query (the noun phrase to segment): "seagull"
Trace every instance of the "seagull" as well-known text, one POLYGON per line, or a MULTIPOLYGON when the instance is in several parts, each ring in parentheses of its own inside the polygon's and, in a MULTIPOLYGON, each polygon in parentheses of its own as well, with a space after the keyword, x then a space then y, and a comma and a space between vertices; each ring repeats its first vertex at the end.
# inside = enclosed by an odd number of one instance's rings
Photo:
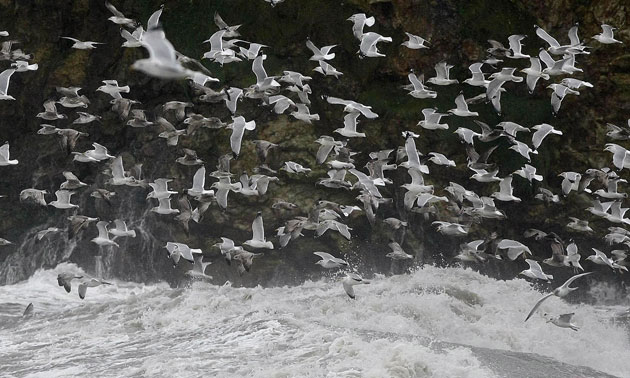
POLYGON ((123 25, 131 28, 135 28, 136 24, 134 20, 127 18, 110 3, 106 0, 105 5, 108 9, 113 15, 107 19, 118 25, 123 25))
POLYGON ((234 253, 232 258, 235 263, 239 275, 243 275, 245 272, 249 272, 253 263, 253 258, 257 257, 262 256, 262 253, 253 253, 246 251, 242 249, 235 249, 234 253))
POLYGON ((285 163, 284 161, 284 166, 280 168, 280 170, 284 170, 289 173, 297 173, 295 174, 303 173, 307 173, 311 171, 311 170, 312 169, 303 167, 301 164, 291 161, 286 161, 285 163))
POLYGON ((358 122, 357 120, 360 115, 360 112, 353 112, 345 115, 344 118, 344 127, 334 130, 334 132, 342 135, 348 138, 359 137, 366 137, 366 133, 358 132, 356 131, 356 127, 358 122))
POLYGON ((360 47, 358 52, 360 58, 365 57, 384 57, 385 55, 379 52, 377 46, 377 42, 392 42, 392 37, 384 37, 378 33, 372 32, 367 32, 362 35, 360 39, 361 40, 360 47))
POLYGON ((64 209, 77 208, 80 206, 70 203, 71 196, 75 193, 67 190, 57 190, 55 193, 57 199, 51 202, 47 205, 53 206, 59 209, 64 209))
POLYGON ((427 82, 432 83, 436 85, 448 85, 458 83, 458 81, 454 79, 450 79, 449 76, 450 69, 454 66, 448 65, 445 61, 437 63, 435 66, 436 76, 437 77, 433 77, 427 80, 427 82))
POLYGON ((296 107, 296 105, 292 100, 287 97, 283 95, 276 95, 272 96, 269 96, 267 100, 269 105, 274 105, 273 111, 277 114, 283 114, 290 107, 296 107))
POLYGON ((464 84, 465 83, 472 86, 487 87, 491 81, 485 79, 484 74, 481 69, 484 63, 480 62, 469 65, 469 69, 472 75, 471 78, 464 80, 464 84))
POLYGON ((392 251, 385 256, 394 260, 404 260, 413 259, 413 256, 406 253, 402 248, 399 243, 395 242, 396 241, 391 241, 388 245, 392 251))
POLYGON ((144 33, 144 28, 141 26, 139 26, 131 33, 122 27, 120 31, 121 36, 126 40, 122 45, 122 47, 129 48, 134 48, 142 46, 141 40, 144 33))
POLYGON ((354 101, 341 99, 336 97, 328 96, 327 95, 326 99, 328 103, 335 105, 344 105, 344 112, 350 113, 354 113, 358 112, 367 118, 372 119, 378 118, 378 114, 372 111, 372 107, 361 104, 354 101))
POLYGON ((535 195, 535 198, 543 201, 549 203, 556 203, 560 202, 560 197, 549 190, 541 187, 538 188, 539 192, 539 193, 535 195))
POLYGON ((100 116, 94 115, 84 112, 77 112, 77 115, 80 116, 71 123, 76 124, 87 124, 96 121, 100 121, 102 117, 100 116))
POLYGON ((315 263, 320 265, 324 268, 329 269, 344 267, 348 267, 350 265, 346 261, 340 258, 337 258, 328 253, 324 252, 314 252, 314 254, 322 258, 315 263))
POLYGON ((434 164, 446 166, 455 167, 456 165, 454 161, 447 158, 447 157, 440 153, 435 152, 431 152, 427 155, 432 156, 427 160, 433 162, 434 164))
POLYGON ((207 267, 208 266, 212 264, 212 262, 203 262, 203 255, 200 255, 196 254, 198 255, 193 255, 194 259, 194 263, 192 269, 185 273, 193 277, 206 277, 205 271, 207 267))
POLYGON ((115 226, 116 227, 111 229, 110 228, 109 233, 115 236, 114 240, 117 237, 130 237, 135 238, 136 234, 135 230, 128 230, 125 220, 116 219, 114 220, 115 226))
POLYGON ((431 98, 437 98, 437 92, 427 89, 423 84, 423 75, 419 78, 413 73, 409 73, 408 76, 412 88, 409 93, 412 97, 420 99, 431 98))
POLYGON ((494 73, 489 77, 493 79, 489 84, 487 88, 486 94, 488 99, 491 100, 496 97, 500 96, 500 91, 504 83, 509 81, 516 82, 522 82, 524 78, 517 76, 513 75, 516 68, 505 67, 499 72, 494 73))
POLYGON ((59 273, 57 277, 57 281, 59 286, 63 286, 68 294, 71 290, 71 281, 74 279, 80 279, 84 277, 82 276, 77 276, 73 274, 67 273, 59 273))
POLYGON ((558 113, 562 101, 567 94, 579 95, 579 92, 571 89, 561 84, 550 84, 547 88, 553 89, 553 92, 551 96, 551 103, 554 114, 558 113))
POLYGON ((176 120, 180 121, 186 118, 186 108, 194 106, 191 102, 174 101, 170 101, 163 104, 162 108, 163 112, 172 111, 174 112, 176 120))
POLYGON ((307 105, 300 103, 299 103, 295 105, 297 109, 296 110, 296 111, 291 112, 290 115, 297 119, 307 123, 311 124, 313 120, 319 120, 320 118, 319 114, 310 114, 310 111, 307 105))
POLYGON ((63 119, 67 118, 67 116, 63 114, 58 113, 55 105, 55 101, 53 100, 48 100, 43 104, 45 111, 37 114, 36 117, 41 118, 47 120, 54 120, 63 119))
POLYGON ((537 261, 529 259, 524 260, 528 263, 529 269, 521 271, 519 274, 523 275, 529 278, 543 280, 548 282, 549 280, 553 279, 553 275, 549 275, 544 273, 541 267, 537 261))
POLYGON ((77 39, 70 37, 66 37, 62 36, 61 38, 70 40, 74 42, 74 43, 71 47, 71 48, 84 50, 91 49, 95 49, 97 44, 104 44, 100 42, 86 41, 81 41, 77 39))
POLYGON ((400 44, 410 49, 419 49, 430 48, 424 44, 428 44, 427 40, 423 38, 413 34, 406 32, 405 33, 409 39, 400 44))
POLYGON ((214 17, 214 21, 216 26, 221 30, 225 30, 225 32, 224 37, 228 38, 232 38, 240 36, 240 34, 237 30, 241 27, 240 23, 239 25, 229 26, 221 17, 217 12, 215 12, 214 17))
POLYGON ((8 141, 1 146, 0 147, 0 166, 17 165, 19 160, 15 159, 11 160, 10 158, 9 143, 8 141))
POLYGON ((313 52, 313 56, 310 57, 309 60, 316 61, 331 60, 335 57, 335 53, 331 53, 332 48, 336 47, 337 45, 324 46, 321 48, 316 47, 310 40, 307 40, 306 43, 307 48, 313 52))
POLYGON ((510 175, 502 179, 499 184, 500 189, 499 192, 494 192, 491 196, 500 201, 508 201, 521 202, 521 199, 513 195, 512 180, 512 176, 510 175))
POLYGON ((606 124, 608 130, 606 136, 614 140, 630 140, 630 118, 628 121, 628 127, 620 127, 615 125, 611 123, 606 124))
POLYGON ((447 112, 457 116, 464 117, 468 117, 477 116, 480 114, 477 112, 473 112, 469 111, 468 106, 465 99, 463 94, 461 92, 455 99, 456 108, 449 110, 447 112))
POLYGON ((603 24, 601 25, 602 31, 603 32, 594 36, 593 37, 593 38, 603 44, 607 44, 622 43, 621 41, 614 39, 614 30, 616 30, 617 29, 607 24, 603 24))
POLYGON ((530 67, 519 70, 527 75, 526 81, 528 88, 530 94, 534 92, 537 81, 541 78, 545 80, 549 80, 550 76, 547 74, 542 72, 542 68, 540 60, 538 57, 530 57, 530 67))
POLYGON ((233 115, 236 111, 238 101, 242 99, 243 91, 241 88, 231 87, 225 92, 226 96, 224 100, 227 108, 233 115))
POLYGON ((21 202, 28 201, 39 205, 46 206, 47 204, 45 200, 45 194, 47 194, 47 190, 40 190, 32 188, 28 188, 30 189, 25 189, 21 191, 19 197, 21 202))
POLYGON ((191 149, 183 148, 182 151, 184 152, 184 156, 180 157, 176 159, 176 162, 183 165, 190 166, 199 165, 204 163, 204 161, 198 158, 196 151, 195 151, 191 149))
POLYGON ((523 59, 530 58, 530 56, 525 54, 521 53, 522 47, 521 40, 527 37, 524 35, 512 35, 508 38, 510 49, 511 50, 506 53, 506 57, 514 59, 523 59))
POLYGON ((100 246, 113 246, 120 247, 117 243, 110 239, 109 238, 109 232, 107 226, 110 222, 103 221, 99 221, 96 225, 98 232, 98 236, 92 239, 91 241, 100 246))
POLYGON ((17 72, 36 71, 38 68, 38 64, 30 64, 26 61, 18 60, 13 63, 11 63, 11 67, 14 67, 16 71, 17 72))
POLYGON ((264 230, 262 214, 259 210, 257 215, 252 224, 252 232, 253 234, 252 239, 248 240, 243 243, 244 246, 248 246, 255 249, 265 248, 266 249, 274 249, 273 243, 269 241, 266 241, 264 234, 264 230))
POLYGON ((236 117, 232 117, 233 123, 229 124, 226 128, 233 130, 230 139, 230 145, 233 152, 237 157, 240 153, 241 145, 245 129, 251 131, 256 128, 256 124, 255 120, 249 121, 247 122, 243 116, 236 117))
POLYGON ((522 126, 516 123, 507 121, 497 123, 496 127, 503 129, 504 133, 512 137, 516 138, 518 132, 530 132, 530 129, 522 126))
POLYGON ((333 76, 338 79, 338 77, 344 74, 336 69, 336 68, 322 60, 319 61, 319 66, 312 70, 320 73, 326 76, 333 76))
POLYGON ((513 172, 513 173, 522 177, 527 180, 531 183, 535 181, 543 182, 543 176, 541 175, 537 175, 536 172, 536 167, 534 167, 528 164, 525 164, 522 168, 513 172))
POLYGON ((531 162, 531 159, 530 154, 538 154, 538 150, 533 150, 526 144, 515 139, 511 139, 510 141, 514 144, 508 148, 515 151, 528 160, 528 162, 531 162))
POLYGON ((123 86, 119 86, 117 80, 103 80, 104 85, 98 87, 97 90, 110 95, 113 99, 122 99, 122 95, 119 93, 129 93, 131 88, 127 85, 123 86))
POLYGON ((459 237, 464 236, 468 234, 468 227, 458 223, 447 222, 441 221, 434 221, 431 225, 437 225, 437 231, 445 235, 453 236, 457 236, 459 237))
POLYGON ((198 169, 193 177, 193 181, 192 188, 186 190, 186 194, 196 199, 204 197, 214 197, 214 190, 207 190, 204 188, 205 184, 205 180, 206 170, 203 166, 198 169))
POLYGON ((168 257, 172 259, 175 267, 178 264, 181 258, 182 258, 194 265, 194 254, 203 254, 203 251, 201 249, 197 249, 191 248, 187 245, 182 243, 171 242, 167 242, 165 247, 168 252, 168 257))
POLYGON ((429 130, 437 130, 439 129, 444 130, 448 130, 449 126, 448 124, 441 124, 440 119, 445 116, 448 116, 448 114, 442 113, 437 113, 437 109, 430 108, 426 108, 422 110, 423 117, 424 115, 424 120, 418 122, 417 125, 429 130))
POLYGON ((354 35, 357 39, 361 40, 363 34, 363 30, 365 26, 370 27, 374 26, 375 20, 374 16, 368 17, 363 13, 357 13, 359 14, 354 14, 346 20, 354 22, 352 29, 354 35))
POLYGON ((217 204, 223 209, 227 209, 227 200, 229 191, 238 192, 241 188, 241 183, 231 183, 230 176, 219 176, 219 181, 212 184, 210 188, 216 189, 216 195, 217 204))
POLYGON ((529 248, 520 242, 509 239, 502 239, 497 245, 497 249, 507 249, 507 255, 509 259, 513 261, 517 259, 521 254, 528 254, 531 256, 532 254, 529 248))
POLYGON ((252 62, 252 70, 256 77, 256 83, 254 86, 254 90, 258 92, 263 92, 273 88, 280 87, 280 84, 276 81, 274 76, 268 76, 264 68, 263 63, 266 58, 266 55, 260 55, 252 62))
POLYGON ((610 258, 609 258, 601 251, 595 248, 592 248, 595 253, 594 255, 590 255, 585 259, 591 261, 596 264, 609 266, 612 270, 618 269, 621 273, 621 270, 628 271, 626 267, 617 263, 610 258))
POLYGON ((578 288, 569 287, 571 286, 569 285, 579 278, 590 274, 593 272, 587 272, 585 273, 577 274, 568 279, 565 283, 555 289, 550 293, 542 297, 534 306, 525 319, 525 322, 530 318, 542 303, 547 299, 552 296, 556 296, 561 298, 566 296, 571 292, 578 289, 578 288))
POLYGON ((471 167, 469 167, 471 170, 475 172, 470 178, 476 181, 481 182, 495 182, 495 181, 499 182, 503 179, 495 176, 498 172, 498 168, 494 170, 490 171, 488 171, 484 169, 475 169, 471 167))
POLYGON ((159 203, 160 204, 156 207, 151 208, 151 211, 160 214, 164 215, 177 214, 181 212, 177 209, 172 209, 171 206, 170 198, 169 197, 166 197, 162 198, 158 198, 159 203))
POLYGON ((551 134, 559 135, 563 135, 562 131, 556 129, 552 126, 548 124, 545 123, 533 126, 532 129, 537 131, 532 135, 532 144, 535 151, 540 146, 544 138, 551 134))
POLYGON ((176 52, 171 43, 167 40, 164 32, 160 29, 151 29, 144 33, 142 39, 142 45, 149 51, 149 58, 141 59, 134 62, 131 68, 142 72, 150 76, 165 79, 183 79, 193 74, 195 72, 183 67, 176 57, 176 52))
POLYGON ((102 285, 111 285, 111 283, 100 280, 98 280, 93 278, 88 281, 85 281, 78 285, 78 293, 80 298, 84 300, 86 293, 88 287, 94 287, 102 285))
POLYGON ((343 287, 348 296, 352 299, 356 298, 353 286, 361 284, 368 284, 371 282, 364 279, 356 273, 350 273, 348 272, 342 282, 343 287))
POLYGON ((68 171, 63 171, 63 175, 66 179, 67 180, 60 185, 60 189, 69 190, 79 189, 79 188, 87 186, 88 185, 84 183, 79 180, 72 172, 68 171))
POLYGON ((69 232, 69 236, 72 238, 78 234, 80 230, 87 228, 91 222, 97 221, 99 218, 93 218, 82 215, 74 215, 67 218, 70 222, 69 232))
POLYGON ((148 194, 146 199, 153 198, 157 199, 168 198, 173 194, 177 194, 177 191, 172 191, 168 189, 168 183, 174 181, 172 179, 160 178, 155 179, 153 183, 149 183, 149 186, 154 190, 148 194))
POLYGON ((571 323, 572 318, 574 315, 574 313, 570 313, 566 314, 563 314, 556 317, 551 317, 544 313, 544 317, 547 319, 547 323, 551 322, 553 324, 559 327, 564 328, 569 328, 575 331, 578 331, 579 329, 575 324, 571 323))
MULTIPOLYGON (((562 55, 580 53, 581 49, 579 45, 574 45, 573 42, 577 42, 574 39, 570 45, 565 45, 561 46, 557 40, 548 34, 545 30, 538 26, 535 26, 536 34, 542 39, 549 44, 549 48, 547 50, 551 53, 555 55, 562 55)), ((577 37, 577 29, 573 29, 575 30, 575 37, 577 37)))
POLYGON ((16 99, 12 96, 8 95, 8 91, 9 83, 11 77, 14 72, 16 72, 16 69, 11 68, 5 70, 0 73, 0 100, 14 100, 16 99))

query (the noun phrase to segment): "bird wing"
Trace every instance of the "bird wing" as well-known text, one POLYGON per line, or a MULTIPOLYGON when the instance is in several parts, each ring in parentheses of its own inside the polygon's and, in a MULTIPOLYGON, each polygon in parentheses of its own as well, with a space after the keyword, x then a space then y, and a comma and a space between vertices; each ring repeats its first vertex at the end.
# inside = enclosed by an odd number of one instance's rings
POLYGON ((541 298, 534 306, 528 314, 526 318, 525 317, 525 322, 530 318, 539 307, 542 303, 544 301, 555 294, 551 293, 549 293, 541 298))
POLYGON ((10 78, 12 74, 17 70, 14 69, 7 69, 0 73, 0 93, 7 94, 9 83, 10 78))
POLYGON ((99 221, 96 226, 97 226, 98 232, 98 236, 99 238, 108 239, 108 233, 107 226, 108 222, 104 221, 99 221))
POLYGON ((569 278, 562 286, 563 287, 569 287, 571 283, 575 281, 577 279, 583 276, 589 275, 590 274, 594 272, 585 272, 587 273, 583 273, 575 275, 569 278))
POLYGON ((314 252, 314 254, 320 257, 325 260, 334 260, 335 258, 335 257, 328 253, 324 252, 314 252))
POLYGON ((557 40, 548 34, 545 30, 540 27, 536 26, 536 33, 539 37, 545 41, 552 47, 560 47, 560 45, 557 40))
POLYGON ((163 10, 163 5, 162 5, 159 10, 155 11, 150 17, 147 22, 147 30, 149 30, 154 29, 159 27, 159 20, 163 10))
POLYGON ((166 38, 164 31, 159 29, 147 30, 143 35, 142 40, 143 46, 148 50, 151 60, 157 60, 166 62, 174 65, 178 65, 175 50, 173 46, 166 38))
POLYGON ((349 131, 354 132, 356 132, 357 120, 360 114, 359 112, 352 112, 347 114, 344 117, 344 128, 349 131))
POLYGON ((193 177, 193 189, 198 189, 196 190, 203 191, 204 189, 205 181, 205 177, 206 171, 204 166, 202 166, 202 167, 198 169, 193 177))
POLYGON ((255 219, 252 224, 252 234, 253 232, 252 240, 261 241, 265 242, 264 230, 263 219, 261 214, 259 213, 255 219))
POLYGON ((264 55, 259 55, 259 56, 255 58, 252 64, 252 70, 256 77, 258 85, 266 80, 268 76, 263 66, 264 55))

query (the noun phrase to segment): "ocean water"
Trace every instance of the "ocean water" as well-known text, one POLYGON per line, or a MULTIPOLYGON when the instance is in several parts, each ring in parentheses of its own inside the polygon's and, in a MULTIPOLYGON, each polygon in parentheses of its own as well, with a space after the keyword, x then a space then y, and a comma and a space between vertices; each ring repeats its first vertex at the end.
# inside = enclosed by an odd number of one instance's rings
POLYGON ((373 277, 371 284, 356 287, 357 300, 348 299, 337 277, 330 277, 293 287, 243 288, 192 281, 186 287, 172 288, 165 284, 146 285, 112 280, 113 285, 88 288, 86 300, 79 299, 75 286, 69 295, 56 282, 57 273, 64 272, 84 273, 76 265, 64 263, 51 270, 40 270, 26 281, 0 287, 0 376, 7 377, 418 377, 630 377, 630 342, 628 323, 613 319, 623 306, 571 304, 554 297, 544 302, 540 312, 526 323, 522 320, 542 294, 524 279, 499 281, 467 269, 426 267, 407 275, 373 277), (579 331, 559 328, 545 321, 541 312, 556 314, 574 312, 579 331), (22 317, 23 310, 30 301, 35 306, 32 316, 22 317))

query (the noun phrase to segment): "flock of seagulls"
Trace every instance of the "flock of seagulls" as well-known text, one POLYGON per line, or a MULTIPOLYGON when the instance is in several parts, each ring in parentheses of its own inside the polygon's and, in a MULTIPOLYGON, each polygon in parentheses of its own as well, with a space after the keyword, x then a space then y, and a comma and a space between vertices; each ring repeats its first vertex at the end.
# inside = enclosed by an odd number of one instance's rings
MULTIPOLYGON (((627 195, 619 190, 619 184, 626 183, 617 173, 630 167, 630 151, 616 143, 607 143, 604 150, 612 153, 612 167, 591 168, 584 172, 561 172, 562 188, 543 187, 546 179, 536 171, 535 156, 548 138, 559 138, 564 133, 550 124, 522 125, 506 120, 493 126, 481 121, 477 110, 487 106, 502 114, 502 94, 524 84, 531 95, 540 93, 541 81, 551 90, 550 101, 554 114, 559 114, 566 95, 576 96, 594 85, 572 76, 582 71, 577 61, 594 47, 579 39, 577 24, 568 31, 569 44, 562 45, 538 25, 534 31, 544 44, 536 57, 525 54, 522 41, 532 39, 523 34, 508 37, 508 46, 490 39, 485 60, 469 65, 470 76, 461 83, 478 89, 478 95, 467 99, 462 92, 456 97, 452 109, 441 112, 436 108, 421 109, 421 119, 402 133, 401 145, 365 153, 370 159, 362 170, 355 160, 354 140, 367 137, 360 124, 380 117, 371 106, 329 95, 323 97, 329 106, 345 113, 333 135, 321 135, 317 140, 316 164, 328 167, 327 174, 316 182, 327 190, 356 191, 357 204, 341 204, 321 199, 309 210, 278 198, 271 207, 274 213, 290 214, 272 237, 265 228, 261 210, 252 218, 251 237, 240 245, 224 236, 215 246, 227 262, 241 274, 249 272, 256 258, 264 258, 265 251, 283 248, 307 232, 318 238, 331 229, 350 241, 353 229, 345 222, 352 212, 363 212, 372 226, 381 223, 391 230, 390 252, 385 255, 396 262, 415 259, 404 248, 404 229, 414 226, 409 214, 420 213, 439 233, 461 241, 468 236, 472 226, 486 219, 506 219, 501 203, 526 201, 522 194, 514 192, 514 180, 522 180, 539 189, 534 198, 547 203, 559 203, 573 191, 590 196, 592 205, 588 210, 598 221, 614 223, 605 237, 605 244, 630 247, 630 232, 623 227, 630 223, 622 204, 627 195), (456 133, 466 153, 470 179, 484 184, 483 194, 466 189, 463 182, 451 182, 440 191, 431 180, 430 171, 459 169, 464 164, 436 151, 423 154, 416 148, 416 139, 429 133, 456 133), (520 169, 500 177, 500 164, 491 158, 500 141, 507 141, 514 156, 526 162, 520 169), (379 217, 379 208, 393 205, 392 193, 399 192, 405 197, 401 219, 379 217), (471 120, 470 126, 452 130, 447 121, 453 117, 471 120), (396 183, 389 172, 402 171, 408 174, 410 182, 396 183), (529 66, 518 70, 519 61, 528 61, 529 66)), ((210 206, 227 209, 234 196, 266 196, 281 179, 279 170, 290 176, 311 175, 314 169, 289 159, 277 167, 269 161, 269 152, 279 147, 275 142, 251 138, 261 126, 240 111, 242 101, 254 102, 276 114, 289 116, 302 123, 316 125, 320 118, 310 101, 312 76, 289 70, 271 77, 264 68, 268 46, 239 39, 239 25, 229 25, 216 13, 213 20, 218 29, 206 42, 210 46, 201 59, 219 69, 228 64, 250 64, 256 82, 245 89, 228 85, 215 89, 220 82, 200 61, 177 52, 160 25, 161 8, 151 15, 145 27, 106 2, 110 21, 121 28, 122 48, 145 48, 149 57, 135 61, 130 68, 160 80, 185 80, 198 95, 194 102, 168 101, 157 113, 142 109, 139 102, 131 98, 131 88, 108 78, 96 91, 110 98, 111 108, 128 127, 156 132, 167 148, 178 149, 183 154, 174 163, 197 168, 190 188, 182 191, 170 190, 173 178, 143 178, 140 164, 125 170, 123 158, 94 140, 90 151, 75 151, 77 141, 90 135, 77 129, 54 126, 70 116, 59 109, 75 111, 72 127, 99 122, 102 116, 75 109, 90 109, 90 101, 79 87, 57 87, 58 98, 44 102, 44 111, 36 115, 43 122, 37 134, 58 139, 74 162, 104 167, 108 178, 103 188, 84 182, 69 170, 61 173, 66 180, 54 194, 57 199, 47 202, 47 191, 29 187, 20 192, 20 201, 68 211, 69 233, 73 238, 94 223, 99 235, 90 240, 100 247, 119 248, 118 239, 137 237, 122 218, 108 221, 81 215, 80 207, 72 202, 72 195, 89 187, 94 200, 110 203, 120 196, 117 186, 129 186, 148 191, 147 200, 157 205, 150 210, 166 220, 178 221, 189 233, 189 221, 200 223, 210 206), (223 141, 231 152, 220 157, 215 170, 207 174, 205 161, 192 149, 178 147, 180 140, 218 129, 231 129, 230 141, 223 141), (243 172, 236 182, 229 161, 240 158, 245 140, 254 142, 258 167, 252 172, 243 172), (200 113, 199 104, 224 107, 232 114, 231 121, 200 113), (207 188, 207 178, 215 181, 207 188)), ((456 260, 478 264, 494 259, 510 261, 525 260, 530 268, 519 273, 532 280, 553 281, 553 275, 545 273, 524 240, 531 238, 550 244, 552 256, 542 261, 543 265, 583 272, 576 242, 568 243, 552 232, 530 229, 524 232, 522 241, 501 238, 496 232, 484 239, 461 242, 456 260)), ((416 99, 442 99, 441 86, 459 85, 459 79, 451 77, 452 65, 443 60, 434 66, 435 76, 426 79, 417 71, 408 74, 409 83, 401 89, 416 99)), ((386 55, 378 47, 395 40, 366 29, 375 27, 375 19, 364 14, 351 15, 348 30, 357 39, 357 59, 377 59, 386 55)), ((333 67, 337 45, 317 47, 317 41, 305 40, 305 46, 312 54, 313 70, 325 80, 342 80, 344 74, 333 67)), ((12 74, 36 70, 38 65, 29 63, 30 56, 3 43, 3 56, 14 63, 0 74, 0 100, 11 100, 9 84, 12 74)), ((173 264, 191 263, 191 276, 205 277, 204 251, 173 240, 164 246, 173 264)), ((343 287, 350 298, 355 298, 354 286, 368 283, 345 260, 327 252, 316 251, 321 268, 345 270, 343 287)), ((596 248, 586 260, 623 273, 629 264, 625 248, 611 251, 612 258, 596 248)), ((79 295, 83 299, 87 288, 110 283, 88 277, 60 274, 57 282, 69 292, 72 280, 79 280, 79 295)), ((536 303, 526 320, 551 296, 564 297, 575 289, 568 285, 591 272, 578 273, 536 303)), ((429 40, 408 32, 399 46, 422 53, 432 50, 429 40)), ((630 120, 627 128, 609 124, 607 136, 613 141, 630 141, 630 120)), ((610 25, 602 25, 602 33, 592 37, 599 45, 619 44, 610 25)), ((573 232, 594 233, 587 220, 572 217, 566 227, 573 232)), ((544 315, 556 326, 578 329, 570 322, 572 314, 544 315)), ((0 167, 20 164, 11 156, 8 142, 0 147, 0 167)), ((99 48, 99 42, 60 37, 73 42, 71 48, 87 50, 99 48)), ((51 228, 38 232, 37 238, 49 237, 63 230, 51 228)), ((0 238, 0 246, 12 243, 0 238)), ((275 6, 282 1, 265 0, 275 6)))

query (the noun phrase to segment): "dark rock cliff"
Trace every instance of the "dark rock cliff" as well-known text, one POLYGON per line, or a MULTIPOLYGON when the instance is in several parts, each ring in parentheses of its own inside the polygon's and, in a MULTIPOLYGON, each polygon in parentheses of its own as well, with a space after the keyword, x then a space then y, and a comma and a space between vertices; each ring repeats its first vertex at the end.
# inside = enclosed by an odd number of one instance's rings
MULTIPOLYGON (((136 280, 177 282, 185 268, 173 269, 163 246, 168 241, 183 242, 218 257, 212 246, 222 235, 240 242, 249 239, 251 222, 257 211, 262 210, 268 235, 292 215, 304 215, 319 198, 355 205, 358 192, 317 188, 315 182, 327 169, 315 165, 316 137, 330 134, 343 123, 341 110, 326 103, 322 96, 328 94, 372 105, 380 118, 361 122, 366 139, 349 141, 350 148, 364 152, 357 156, 357 167, 367 162, 367 152, 403 145, 402 130, 415 130, 423 108, 435 106, 444 113, 462 88, 467 98, 480 93, 476 88, 462 86, 440 87, 437 100, 417 100, 401 89, 410 70, 432 76, 434 63, 444 60, 454 65, 451 75, 461 81, 468 76, 468 65, 484 58, 488 38, 506 42, 509 34, 526 34, 524 52, 534 56, 544 44, 533 32, 536 23, 564 42, 568 28, 578 21, 580 36, 585 39, 599 32, 602 21, 619 27, 617 37, 630 44, 626 1, 430 1, 408 0, 376 1, 288 0, 272 8, 263 0, 166 1, 161 21, 167 36, 178 51, 194 58, 201 57, 207 46, 201 43, 217 30, 211 18, 217 10, 229 24, 241 24, 242 39, 267 45, 265 67, 271 76, 288 69, 313 76, 312 112, 320 113, 321 120, 311 125, 274 113, 254 100, 240 102, 237 114, 256 120, 257 129, 245 136, 240 158, 232 162, 232 172, 252 171, 257 163, 252 145, 245 140, 264 139, 281 145, 270 157, 270 166, 276 170, 288 159, 313 168, 309 175, 295 176, 279 172, 280 182, 271 184, 268 195, 253 198, 231 193, 227 212, 213 205, 200 224, 192 223, 189 236, 172 218, 151 213, 144 188, 119 187, 112 207, 97 203, 88 195, 93 188, 104 186, 103 165, 75 163, 51 136, 37 135, 41 119, 35 118, 45 100, 58 97, 55 86, 80 86, 92 102, 86 111, 104 116, 102 122, 76 128, 91 134, 79 140, 75 151, 85 151, 95 141, 108 147, 112 154, 123 156, 125 168, 141 162, 145 178, 167 177, 176 179, 172 189, 180 191, 189 186, 195 169, 174 163, 181 154, 177 147, 168 147, 155 129, 133 129, 110 110, 109 95, 95 91, 103 79, 113 79, 132 88, 127 97, 141 102, 136 106, 156 115, 161 104, 169 100, 193 101, 196 112, 231 122, 226 106, 200 103, 186 82, 157 80, 130 69, 131 63, 147 54, 142 48, 123 49, 118 26, 106 20, 110 15, 102 1, 0 1, 1 24, 40 67, 37 71, 14 74, 9 91, 17 100, 0 102, 0 139, 10 141, 12 155, 21 162, 15 167, 0 167, 0 193, 8 195, 0 204, 0 236, 17 243, 0 249, 0 282, 8 283, 28 277, 35 269, 68 259, 94 271, 94 256, 103 256, 107 275, 136 280), (126 239, 117 250, 101 250, 89 241, 97 233, 92 226, 76 242, 64 236, 39 244, 31 240, 36 231, 49 226, 66 227, 68 212, 18 203, 19 191, 32 186, 53 193, 63 180, 62 170, 70 170, 90 186, 79 193, 80 213, 109 220, 124 216, 143 232, 135 239, 126 239), (358 59, 348 17, 361 11, 376 17, 375 31, 393 38, 393 43, 380 45, 387 58, 358 59), (336 44, 334 66, 345 74, 339 80, 313 73, 305 43, 308 37, 318 45, 336 44), (406 31, 426 37, 432 43, 429 50, 410 50, 399 47, 406 31), (270 211, 275 198, 297 203, 301 211, 281 216, 270 211), (75 50, 61 36, 104 42, 94 50, 75 50)), ((508 120, 528 126, 546 122, 563 131, 563 138, 548 139, 533 160, 547 187, 559 192, 559 172, 611 166, 611 155, 604 151, 606 123, 625 124, 630 112, 630 56, 626 45, 604 46, 589 40, 590 55, 580 57, 577 65, 585 71, 575 76, 592 82, 595 87, 565 99, 558 116, 551 115, 550 92, 540 84, 532 96, 523 85, 508 85, 501 117, 488 104, 474 107, 489 125, 508 120)), ((208 271, 219 284, 227 280, 249 284, 280 284, 300 281, 311 274, 319 275, 312 252, 319 249, 343 256, 368 271, 390 271, 386 257, 389 232, 383 225, 370 226, 364 215, 353 213, 346 221, 353 229, 351 242, 332 232, 315 239, 309 234, 257 260, 251 273, 240 278, 218 258, 208 271)), ((547 205, 533 199, 536 187, 515 180, 515 191, 524 201, 498 205, 509 215, 506 221, 487 220, 473 227, 468 241, 497 231, 501 237, 522 240, 522 231, 534 226, 576 241, 584 255, 590 254, 590 247, 604 243, 599 238, 572 233, 564 229, 569 215, 593 220, 584 210, 590 203, 585 195, 572 193, 559 204, 547 205)), ((450 264, 460 241, 437 234, 423 215, 403 212, 401 191, 393 188, 409 179, 403 169, 392 174, 395 185, 383 190, 395 203, 379 210, 378 218, 395 216, 410 222, 403 247, 416 257, 416 263, 450 264)), ((452 131, 459 127, 474 127, 470 120, 449 118, 450 131, 423 132, 416 145, 421 152, 440 151, 458 163, 457 169, 434 169, 427 179, 440 195, 450 180, 488 196, 495 186, 469 180, 464 149, 452 131)), ((180 146, 195 149, 211 172, 220 156, 229 151, 229 130, 203 130, 188 138, 181 138, 180 146)), ((206 61, 206 66, 221 82, 215 88, 252 85, 255 81, 249 61, 221 66, 206 61)), ((119 1, 114 4, 126 15, 143 22, 162 4, 157 1, 119 1)), ((493 155, 503 178, 526 162, 504 144, 493 155)), ((524 263, 495 263, 482 268, 506 279, 526 267, 524 263)), ((551 255, 548 244, 526 242, 538 257, 551 255)), ((54 125, 69 128, 75 111, 58 108, 70 117, 54 125)), ((609 223, 594 221, 595 236, 603 236, 609 223)), ((509 61, 521 69, 528 61, 509 61)), ((407 266, 390 267, 398 272, 407 266)))

